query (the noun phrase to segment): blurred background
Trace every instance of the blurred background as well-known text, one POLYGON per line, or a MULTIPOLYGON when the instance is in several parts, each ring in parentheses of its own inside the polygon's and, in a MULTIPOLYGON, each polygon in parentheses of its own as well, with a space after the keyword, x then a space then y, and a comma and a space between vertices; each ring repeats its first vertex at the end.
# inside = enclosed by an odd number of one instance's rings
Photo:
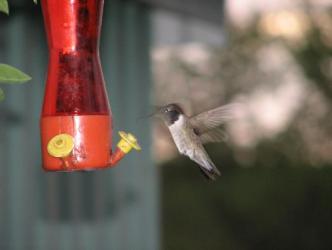
POLYGON ((17 67, 32 76, 33 80, 23 86, 5 86, 6 100, 0 104, 0 249, 47 249, 184 250, 206 249, 210 250, 293 249, 332 249, 332 193, 332 110, 332 0, 238 0, 234 1, 212 0, 207 1, 115 0, 105 1, 100 53, 114 118, 114 144, 118 139, 115 132, 120 129, 131 131, 137 135, 144 150, 139 154, 133 153, 116 168, 88 173, 44 173, 41 168, 39 138, 39 115, 42 102, 48 54, 40 6, 35 6, 32 1, 12 0, 10 4, 10 16, 0 15, 0 62, 17 67), (153 111, 153 105, 162 105, 171 102, 180 102, 189 115, 231 102, 241 103, 242 107, 236 113, 236 119, 225 126, 229 139, 224 143, 207 145, 207 151, 222 173, 222 177, 212 183, 205 180, 194 163, 178 154, 167 129, 159 120, 137 119, 153 111))
MULTIPOLYGON (((223 175, 216 183, 209 183, 202 179, 195 164, 178 155, 166 129, 157 122, 154 127, 154 141, 156 158, 161 166, 162 228, 163 249, 331 249, 332 195, 331 169, 332 143, 331 96, 332 86, 331 64, 332 40, 332 1, 302 1, 286 0, 280 1, 238 0, 223 2, 223 13, 221 26, 215 22, 206 24, 169 13, 169 28, 177 20, 177 32, 174 28, 167 34, 174 34, 172 39, 162 39, 161 21, 155 24, 157 44, 152 53, 155 99, 157 103, 180 102, 190 114, 231 102, 238 102, 243 104, 234 121, 225 126, 230 138, 227 143, 207 146, 208 151, 223 175)), ((166 14, 160 14, 166 24, 166 14)))

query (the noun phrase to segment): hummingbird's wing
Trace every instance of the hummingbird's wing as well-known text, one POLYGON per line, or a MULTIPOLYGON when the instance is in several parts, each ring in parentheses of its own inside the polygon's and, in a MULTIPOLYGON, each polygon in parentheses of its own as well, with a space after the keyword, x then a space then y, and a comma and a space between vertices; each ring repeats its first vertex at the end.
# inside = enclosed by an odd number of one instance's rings
POLYGON ((206 111, 196 115, 189 118, 190 123, 194 129, 195 133, 200 136, 202 143, 217 142, 227 140, 227 135, 224 131, 220 129, 220 126, 226 122, 232 120, 234 117, 235 111, 239 106, 239 104, 230 104, 223 106, 218 107, 214 109, 206 111))
POLYGON ((202 134, 210 130, 218 127, 228 121, 234 118, 235 109, 238 107, 238 104, 229 104, 227 105, 218 107, 214 109, 209 110, 196 115, 192 116, 189 120, 193 127, 198 130, 200 134, 202 134))
POLYGON ((228 140, 228 136, 226 132, 219 128, 216 128, 199 135, 202 144, 213 143, 221 142, 222 141, 226 141, 228 140))

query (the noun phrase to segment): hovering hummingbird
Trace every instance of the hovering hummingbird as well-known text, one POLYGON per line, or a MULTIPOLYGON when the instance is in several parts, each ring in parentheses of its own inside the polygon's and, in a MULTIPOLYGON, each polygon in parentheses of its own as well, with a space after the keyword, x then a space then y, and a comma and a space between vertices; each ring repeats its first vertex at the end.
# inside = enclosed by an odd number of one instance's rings
POLYGON ((219 142, 227 139, 227 135, 220 129, 220 125, 233 118, 233 112, 234 104, 222 106, 201 113, 193 116, 187 116, 179 105, 175 103, 172 103, 161 107, 156 111, 157 115, 161 117, 168 128, 179 152, 188 157, 199 165, 200 169, 204 176, 211 180, 215 180, 216 176, 220 176, 220 172, 210 158, 203 146, 203 144, 211 142, 219 142))

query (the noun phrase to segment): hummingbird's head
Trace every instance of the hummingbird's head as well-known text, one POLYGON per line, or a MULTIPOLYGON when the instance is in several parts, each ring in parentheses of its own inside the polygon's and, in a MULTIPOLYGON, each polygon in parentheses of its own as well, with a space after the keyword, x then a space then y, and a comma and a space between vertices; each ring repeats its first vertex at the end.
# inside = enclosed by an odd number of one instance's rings
POLYGON ((166 123, 167 125, 171 125, 172 124, 179 119, 179 116, 184 114, 183 110, 182 109, 179 105, 175 103, 172 103, 167 105, 160 107, 157 113, 158 113, 166 123))

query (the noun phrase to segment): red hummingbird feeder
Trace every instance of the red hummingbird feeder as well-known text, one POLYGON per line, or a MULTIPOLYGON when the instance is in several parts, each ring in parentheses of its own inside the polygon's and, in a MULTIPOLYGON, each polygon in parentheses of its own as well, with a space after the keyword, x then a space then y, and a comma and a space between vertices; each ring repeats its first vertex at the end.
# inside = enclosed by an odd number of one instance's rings
POLYGON ((41 2, 49 49, 49 61, 47 81, 41 119, 41 133, 43 164, 43 168, 48 171, 67 171, 100 169, 112 166, 125 156, 132 148, 140 150, 140 147, 135 137, 122 131, 118 132, 121 138, 114 153, 112 153, 112 115, 106 91, 99 55, 99 43, 100 31, 104 0, 42 0, 41 2))

